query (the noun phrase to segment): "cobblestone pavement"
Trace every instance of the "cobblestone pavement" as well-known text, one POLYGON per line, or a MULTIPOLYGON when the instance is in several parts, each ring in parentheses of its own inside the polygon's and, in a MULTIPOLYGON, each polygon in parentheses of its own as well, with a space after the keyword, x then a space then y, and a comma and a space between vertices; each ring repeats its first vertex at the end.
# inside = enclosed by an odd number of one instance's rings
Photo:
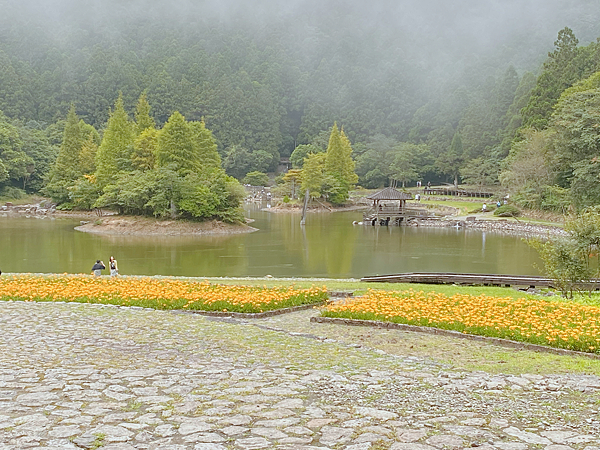
MULTIPOLYGON (((223 319, 134 308, 56 303, 0 302, 0 449, 40 448, 45 449, 103 448, 109 450, 150 449, 180 450, 277 449, 419 450, 477 448, 486 449, 600 450, 600 378, 580 375, 494 375, 482 372, 456 372, 447 366, 421 358, 395 356, 347 342, 319 337, 316 323, 313 335, 282 329, 282 319, 254 321, 223 319)), ((307 321, 313 311, 291 315, 287 320, 307 321)))

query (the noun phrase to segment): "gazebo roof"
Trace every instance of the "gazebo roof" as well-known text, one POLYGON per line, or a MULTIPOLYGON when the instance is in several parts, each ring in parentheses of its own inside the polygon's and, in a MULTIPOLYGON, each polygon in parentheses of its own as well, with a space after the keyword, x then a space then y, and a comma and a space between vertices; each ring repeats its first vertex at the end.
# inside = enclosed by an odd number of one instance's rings
POLYGON ((388 187, 378 192, 368 196, 366 198, 370 200, 408 200, 412 199, 412 195, 399 191, 391 187, 388 187))

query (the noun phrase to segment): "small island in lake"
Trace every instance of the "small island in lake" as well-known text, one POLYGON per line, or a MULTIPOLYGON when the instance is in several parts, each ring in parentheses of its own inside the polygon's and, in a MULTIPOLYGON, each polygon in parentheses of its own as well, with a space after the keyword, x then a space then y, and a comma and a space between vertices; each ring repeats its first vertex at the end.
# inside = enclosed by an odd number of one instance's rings
POLYGON ((154 235, 169 236, 194 235, 222 235, 248 233, 258 230, 245 224, 231 224, 216 220, 199 222, 180 220, 159 220, 150 218, 133 216, 108 216, 89 222, 84 222, 74 229, 84 232, 111 235, 139 235, 150 236, 154 235))

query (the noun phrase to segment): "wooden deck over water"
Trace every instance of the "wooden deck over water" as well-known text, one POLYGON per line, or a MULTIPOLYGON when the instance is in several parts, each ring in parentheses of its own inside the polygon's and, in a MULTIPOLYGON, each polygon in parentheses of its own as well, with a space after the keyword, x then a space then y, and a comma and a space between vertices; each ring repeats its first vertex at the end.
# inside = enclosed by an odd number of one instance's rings
MULTIPOLYGON (((524 286, 533 288, 540 287, 555 287, 553 279, 537 276, 502 275, 488 274, 469 274, 447 273, 403 273, 390 275, 364 277, 360 281, 369 282, 409 283, 432 284, 448 284, 469 285, 492 286, 506 287, 515 286, 524 286)), ((600 279, 593 279, 591 283, 592 290, 600 290, 600 279)), ((582 283, 585 289, 589 289, 589 283, 582 283)))
POLYGON ((381 221, 386 221, 389 217, 389 225, 395 224, 412 219, 422 219, 435 217, 429 210, 424 208, 406 207, 400 207, 396 206, 391 206, 373 207, 363 214, 363 221, 367 222, 375 220, 378 224, 381 221))

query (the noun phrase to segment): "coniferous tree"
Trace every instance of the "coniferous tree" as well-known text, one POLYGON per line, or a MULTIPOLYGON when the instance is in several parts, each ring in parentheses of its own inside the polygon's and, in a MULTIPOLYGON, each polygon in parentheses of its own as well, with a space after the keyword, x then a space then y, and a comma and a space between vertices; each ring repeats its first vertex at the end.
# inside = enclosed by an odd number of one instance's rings
POLYGON ((63 140, 55 163, 50 172, 48 182, 45 191, 55 201, 62 203, 67 202, 69 198, 68 188, 78 177, 82 175, 80 163, 80 155, 83 143, 79 118, 76 113, 74 105, 70 106, 63 134, 63 140))
POLYGON ((181 174, 185 174, 190 172, 194 172, 199 168, 200 162, 198 156, 197 145, 195 145, 195 136, 190 126, 182 114, 176 111, 170 117, 158 136, 157 159, 157 163, 159 167, 169 167, 181 174))
POLYGON ((358 176, 355 172, 355 162, 352 158, 352 149, 350 141, 344 132, 343 127, 340 132, 340 141, 341 139, 343 153, 342 158, 342 173, 343 181, 348 184, 350 188, 358 182, 358 176))
POLYGON ((145 171, 154 169, 156 167, 158 140, 158 132, 156 129, 149 127, 144 130, 135 140, 133 150, 131 156, 131 162, 133 169, 138 170, 145 171))
POLYGON ((120 94, 115 104, 115 109, 111 112, 101 145, 98 149, 96 157, 96 176, 98 183, 102 188, 114 180, 119 172, 131 169, 131 155, 134 138, 134 133, 133 126, 124 108, 122 95, 120 94))
POLYGON ((355 164, 351 156, 352 149, 349 141, 343 131, 339 132, 335 122, 331 131, 328 147, 325 156, 325 172, 337 180, 338 190, 331 196, 331 200, 335 203, 344 203, 347 199, 350 188, 358 181, 358 177, 354 171, 355 164))
POLYGON ((82 174, 93 174, 95 171, 95 160, 98 147, 97 143, 96 143, 92 134, 90 134, 87 139, 83 142, 80 153, 80 169, 82 174))
POLYGON ((151 107, 147 99, 145 90, 139 98, 135 112, 135 116, 136 136, 140 136, 144 130, 150 128, 154 129, 156 125, 154 118, 150 114, 151 107))
POLYGON ((336 122, 331 129, 328 146, 326 151, 325 166, 325 170, 330 173, 338 176, 342 179, 344 161, 342 162, 344 150, 342 146, 342 142, 338 128, 336 122))
POLYGON ((217 144, 212 134, 211 130, 207 129, 205 125, 204 118, 199 122, 190 122, 189 125, 194 138, 194 143, 197 148, 196 151, 197 156, 203 167, 221 167, 221 159, 217 151, 217 144))
POLYGON ((554 51, 548 54, 548 59, 544 64, 544 69, 538 78, 536 86, 533 90, 527 106, 523 110, 523 125, 541 129, 546 127, 554 105, 563 91, 577 81, 581 75, 579 68, 573 67, 578 53, 578 40, 570 28, 566 27, 558 33, 554 51))

